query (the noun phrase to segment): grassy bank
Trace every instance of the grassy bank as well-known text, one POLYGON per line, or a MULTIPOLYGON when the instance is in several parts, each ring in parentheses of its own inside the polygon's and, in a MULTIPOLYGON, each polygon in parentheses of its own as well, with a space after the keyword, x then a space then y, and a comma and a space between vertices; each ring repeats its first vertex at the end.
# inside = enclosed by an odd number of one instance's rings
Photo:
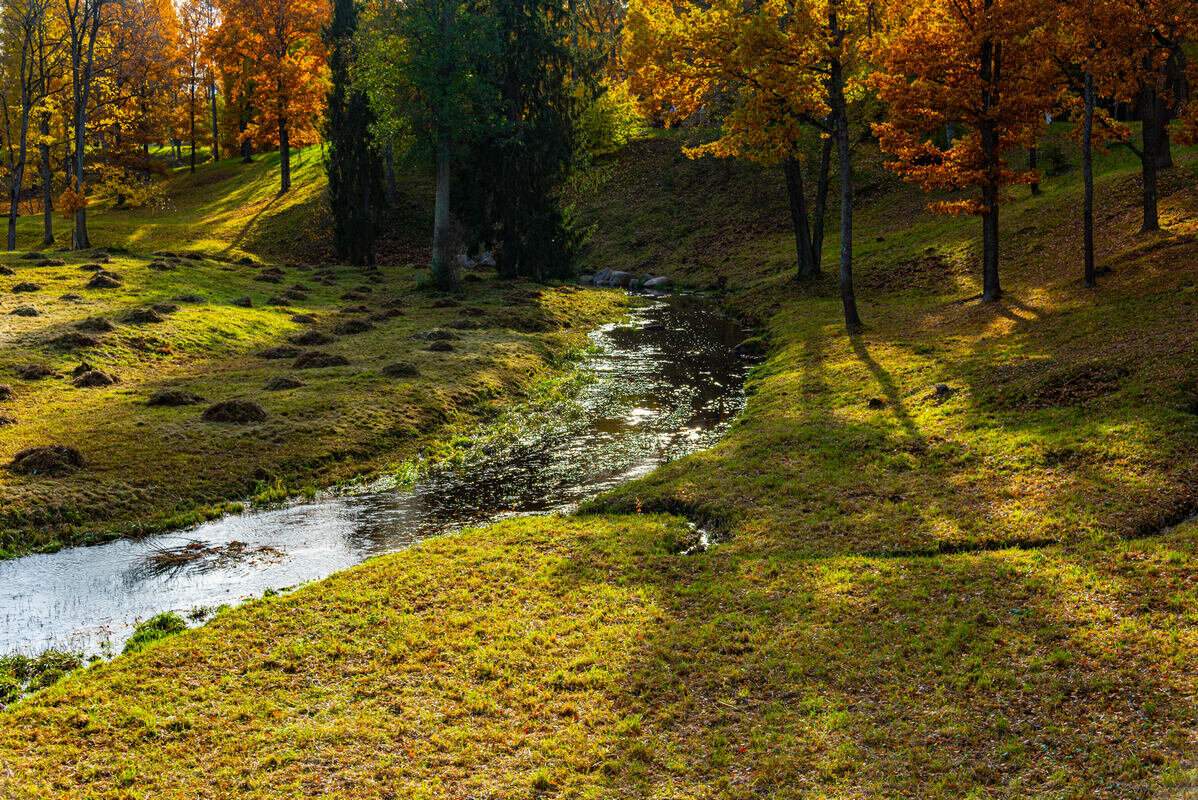
MULTIPOLYGON (((173 179, 168 190, 181 208, 167 213, 106 209, 92 215, 91 238, 110 250, 44 253, 45 258, 27 258, 24 251, 0 257, 8 273, 0 277, 0 382, 10 388, 0 406, 0 458, 6 463, 26 448, 50 445, 75 447, 85 467, 64 475, 0 473, 0 555, 187 525, 230 509, 229 503, 257 494, 276 496, 387 469, 420 456, 430 442, 488 421, 504 405, 518 400, 567 353, 585 343, 585 332, 616 314, 621 301, 609 294, 542 288, 484 277, 453 296, 433 295, 419 287, 427 272, 402 264, 371 271, 269 258, 245 265, 240 232, 254 207, 273 196, 271 165, 222 163, 173 179), (244 424, 205 421, 206 407, 233 398, 258 403, 267 417, 244 424), (191 393, 198 401, 178 406, 149 406, 151 397, 163 390, 191 393), (75 386, 81 364, 116 380, 108 385, 75 386), (448 351, 431 351, 430 330, 450 338, 448 351), (305 365, 297 357, 311 351, 327 354, 325 365, 305 365), (96 274, 112 280, 97 288, 96 274)), ((317 168, 307 164, 283 210, 260 212, 254 225, 287 229, 300 238, 298 211, 320 196, 317 168)))
POLYGON ((924 215, 919 197, 865 164, 858 293, 869 330, 857 338, 844 335, 832 281, 810 287, 790 283, 782 187, 750 166, 680 160, 676 142, 661 138, 630 147, 588 198, 595 264, 646 265, 703 286, 724 277, 733 304, 765 325, 771 354, 753 375, 748 411, 723 443, 602 498, 581 517, 509 520, 375 561, 284 597, 265 599, 132 656, 78 673, 4 712, 0 744, 0 794, 16 797, 718 797, 1139 798, 1184 796, 1198 787, 1195 695, 1198 688, 1198 524, 1181 521, 1195 510, 1198 431, 1194 310, 1198 249, 1194 157, 1182 152, 1162 197, 1167 231, 1135 237, 1135 172, 1119 155, 1103 164, 1102 283, 1096 292, 1081 289, 1074 172, 1045 182, 1045 197, 1015 199, 1005 210, 1004 302, 977 305, 976 222, 924 215), (680 512, 718 528, 725 540, 707 552, 686 555, 694 535, 681 518, 680 512))

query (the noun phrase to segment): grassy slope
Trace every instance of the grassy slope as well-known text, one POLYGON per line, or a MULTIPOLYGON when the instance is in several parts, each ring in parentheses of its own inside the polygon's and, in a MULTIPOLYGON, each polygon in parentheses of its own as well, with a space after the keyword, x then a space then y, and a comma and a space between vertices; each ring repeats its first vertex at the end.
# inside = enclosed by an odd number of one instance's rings
POLYGON ((1074 175, 1047 182, 1045 198, 1015 201, 1006 211, 1006 301, 993 308, 958 302, 975 293, 973 223, 919 214, 919 198, 867 168, 859 294, 870 329, 856 340, 842 335, 832 287, 799 288, 774 277, 788 262, 779 188, 749 167, 680 161, 671 142, 637 144, 588 206, 606 224, 595 238, 594 262, 651 267, 705 284, 722 274, 737 291, 732 301, 766 324, 774 350, 755 376, 749 410, 729 438, 711 452, 680 461, 602 501, 585 517, 510 521, 381 559, 285 597, 267 599, 130 657, 80 673, 6 712, 0 740, 0 788, 13 797, 513 797, 1176 797, 1195 787, 1195 681, 1198 662, 1198 524, 1158 530, 1193 507, 1198 418, 1194 414, 1194 159, 1186 153, 1163 199, 1169 230, 1159 237, 1134 238, 1134 173, 1113 157, 1101 184, 1104 260, 1115 269, 1097 292, 1083 292, 1076 274, 1074 175), (682 555, 690 532, 675 518, 613 511, 683 510, 721 525, 728 541, 703 555, 682 555), (957 390, 939 406, 927 398, 934 381, 957 390), (1102 362, 1083 374, 1069 372, 1077 362, 1102 362))
MULTIPOLYGON (((421 272, 404 266, 384 266, 377 275, 339 266, 326 282, 270 241, 305 240, 305 227, 319 208, 322 177, 312 152, 295 174, 295 191, 285 199, 276 198, 276 165, 269 156, 249 168, 228 161, 173 178, 169 189, 176 210, 165 212, 103 210, 93 215, 89 228, 94 245, 128 246, 105 266, 125 278, 121 289, 87 290, 89 254, 59 253, 66 265, 41 267, 14 254, 1 258, 16 274, 0 278, 0 381, 12 386, 16 396, 0 409, 18 423, 0 427, 0 458, 6 460, 24 447, 57 442, 81 449, 89 468, 67 478, 23 477, 0 471, 0 554, 183 525, 212 514, 264 487, 295 490, 339 480, 417 457, 432 437, 445 437, 447 424, 477 425, 501 403, 518 397, 563 354, 585 342, 584 332, 612 314, 619 301, 606 294, 551 290, 518 297, 530 287, 490 279, 469 286, 462 302, 477 309, 478 330, 461 330, 456 353, 428 353, 414 334, 467 320, 459 307, 437 308, 436 298, 416 288, 421 272), (374 330, 316 348, 348 357, 349 366, 294 371, 291 360, 265 360, 255 354, 309 329, 329 332, 346 319, 373 319, 374 330), (238 396, 260 402, 271 416, 265 423, 245 426, 207 423, 198 419, 204 407, 148 408, 144 399, 161 387, 185 388, 213 402, 238 396), (85 317, 101 316, 117 324, 96 346, 70 352, 50 343, 85 317), (255 281, 258 269, 226 262, 246 251, 276 254, 286 273, 278 284, 255 281), (187 294, 198 295, 200 302, 185 302, 161 324, 123 324, 128 312, 187 294), (173 272, 150 270, 150 250, 195 248, 226 260, 180 261, 173 272), (108 389, 71 387, 70 372, 81 360, 117 375, 121 383, 108 389), (15 371, 31 362, 51 367, 58 376, 38 381, 21 381, 15 371), (420 377, 389 379, 381 370, 395 361, 418 366, 420 377), (266 391, 267 381, 288 374, 306 385, 289 391, 266 391), (299 282, 307 299, 293 299, 287 307, 267 303, 299 282), (40 284, 40 291, 18 295, 8 290, 22 281, 40 284), (41 315, 28 318, 9 314, 20 305, 33 305, 41 315), (399 316, 378 319, 387 303, 398 304, 399 316), (293 313, 313 314, 316 324, 295 323, 293 313), (245 295, 254 301, 250 310, 230 303, 245 295), (360 299, 341 299, 349 289, 361 291, 360 299)), ((25 219, 21 244, 41 238, 36 219, 25 219)))

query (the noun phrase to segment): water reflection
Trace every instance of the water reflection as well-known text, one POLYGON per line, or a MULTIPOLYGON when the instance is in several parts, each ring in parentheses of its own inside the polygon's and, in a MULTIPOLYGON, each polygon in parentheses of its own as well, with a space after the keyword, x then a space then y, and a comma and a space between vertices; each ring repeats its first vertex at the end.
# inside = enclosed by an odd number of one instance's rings
POLYGON ((508 516, 569 511, 585 499, 652 471, 657 465, 710 445, 742 407, 745 367, 730 351, 743 333, 697 298, 679 297, 637 310, 631 324, 607 327, 591 334, 597 350, 582 367, 595 377, 568 406, 541 417, 519 439, 467 468, 440 470, 422 477, 416 486, 400 489, 383 484, 349 495, 327 495, 312 501, 225 518, 179 533, 0 562, 0 651, 37 651, 53 645, 96 652, 106 640, 119 647, 137 621, 162 611, 212 607, 326 576, 375 555, 401 549, 430 536, 508 516))

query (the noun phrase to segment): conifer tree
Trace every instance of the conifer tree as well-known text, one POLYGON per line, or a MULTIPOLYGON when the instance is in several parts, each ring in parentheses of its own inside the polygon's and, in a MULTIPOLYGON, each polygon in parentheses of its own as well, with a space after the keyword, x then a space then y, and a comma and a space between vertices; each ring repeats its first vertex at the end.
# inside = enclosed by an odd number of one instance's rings
POLYGON ((329 199, 333 220, 334 247, 339 258, 358 265, 374 264, 378 211, 381 195, 382 160, 372 140, 373 117, 366 91, 354 85, 355 37, 358 26, 358 10, 354 0, 334 0, 332 21, 324 33, 324 41, 329 53, 331 84, 327 105, 325 133, 327 145, 326 166, 329 182, 329 199))

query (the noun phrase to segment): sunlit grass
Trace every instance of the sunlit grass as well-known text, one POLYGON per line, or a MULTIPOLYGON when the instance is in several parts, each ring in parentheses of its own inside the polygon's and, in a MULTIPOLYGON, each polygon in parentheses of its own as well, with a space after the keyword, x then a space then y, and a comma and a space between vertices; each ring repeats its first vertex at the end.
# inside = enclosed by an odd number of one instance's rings
POLYGON ((425 543, 284 596, 265 599, 129 657, 81 672, 5 712, 0 738, 0 795, 186 798, 198 796, 796 798, 1122 798, 1183 795, 1196 784, 1194 694, 1198 679, 1197 522, 1170 527, 1195 511, 1198 434, 1194 153, 1181 150, 1162 193, 1166 232, 1138 237, 1134 162, 1119 150, 1102 158, 1100 258, 1113 269, 1095 292, 1081 289, 1076 230, 1079 197, 1076 170, 1046 180, 1040 199, 1015 189, 1004 211, 1004 303, 976 304, 977 222, 928 216, 922 196, 885 175, 863 145, 857 291, 868 327, 859 337, 844 335, 833 279, 805 288, 789 281, 789 242, 781 177, 742 165, 687 162, 667 135, 628 149, 585 201, 586 221, 599 223, 586 263, 667 274, 701 288, 725 280, 731 307, 756 324, 772 350, 750 379, 748 409, 720 446, 673 463, 599 501, 582 517, 521 519, 425 543), (656 511, 683 513, 713 528, 722 543, 707 552, 680 555, 690 526, 656 511))

